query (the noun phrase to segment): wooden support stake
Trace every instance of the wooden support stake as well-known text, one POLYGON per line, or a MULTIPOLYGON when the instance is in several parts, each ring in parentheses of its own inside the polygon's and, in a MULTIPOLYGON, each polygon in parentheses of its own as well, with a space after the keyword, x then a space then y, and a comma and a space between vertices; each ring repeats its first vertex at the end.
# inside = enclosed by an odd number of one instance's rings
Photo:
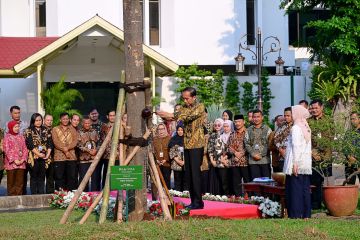
POLYGON ((96 197, 90 207, 89 207, 84 215, 80 221, 79 224, 84 224, 87 219, 90 215, 96 206, 97 206, 101 199, 103 195, 103 194, 102 190, 96 197))
MULTIPOLYGON (((115 123, 112 130, 113 130, 113 134, 112 138, 110 154, 109 161, 106 178, 105 185, 103 191, 103 200, 101 209, 100 213, 99 222, 101 224, 105 222, 107 214, 110 194, 110 171, 112 166, 114 166, 118 145, 119 135, 121 123, 121 119, 122 113, 125 97, 125 92, 124 88, 120 88, 116 112, 116 118, 115 123)), ((125 73, 126 72, 122 71, 120 82, 125 84, 125 73)))
MULTIPOLYGON (((124 164, 125 166, 129 164, 132 159, 136 154, 139 149, 141 148, 140 146, 136 146, 133 150, 127 157, 124 162, 124 164)), ((147 129, 144 135, 143 136, 143 137, 146 141, 151 134, 151 131, 147 129)))
POLYGON ((112 131, 109 131, 109 132, 106 137, 95 157, 84 177, 73 197, 70 203, 62 217, 60 221, 60 224, 65 224, 67 221, 78 199, 85 188, 90 178, 102 156, 107 146, 107 145, 110 141, 112 135, 112 131))
POLYGON ((162 187, 161 182, 159 175, 159 173, 157 170, 155 162, 154 157, 151 152, 149 146, 148 149, 148 154, 149 158, 148 158, 150 166, 153 172, 154 178, 155 176, 156 181, 155 183, 158 189, 159 198, 160 204, 162 208, 164 215, 164 220, 166 220, 171 221, 172 219, 167 203, 167 197, 164 192, 162 187))

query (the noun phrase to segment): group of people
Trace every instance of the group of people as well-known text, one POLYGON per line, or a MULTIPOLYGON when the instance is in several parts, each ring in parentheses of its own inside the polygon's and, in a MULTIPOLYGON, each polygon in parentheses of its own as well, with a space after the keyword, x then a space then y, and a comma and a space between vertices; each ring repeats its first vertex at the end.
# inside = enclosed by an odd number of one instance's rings
MULTIPOLYGON (((286 182, 287 205, 289 217, 296 218, 309 218, 312 208, 317 209, 321 207, 322 199, 322 184, 324 180, 316 171, 312 171, 313 163, 320 162, 328 157, 332 150, 321 148, 315 140, 319 133, 311 130, 311 125, 317 121, 322 121, 328 117, 324 113, 324 107, 321 100, 313 100, 310 104, 305 100, 300 101, 298 105, 285 108, 283 114, 276 117, 274 122, 275 126, 274 131, 263 122, 264 118, 263 113, 258 109, 248 112, 247 119, 241 114, 233 115, 231 111, 227 110, 212 123, 207 122, 205 106, 196 99, 196 90, 190 87, 183 90, 182 95, 185 105, 171 113, 157 110, 158 115, 169 124, 161 124, 157 127, 159 133, 172 125, 176 124, 176 132, 169 134, 174 136, 169 138, 166 133, 162 133, 162 143, 160 148, 155 146, 155 152, 160 152, 156 156, 165 180, 168 185, 171 171, 174 170, 175 184, 175 189, 180 191, 186 188, 190 191, 191 203, 189 207, 194 209, 203 208, 201 194, 206 193, 232 195, 238 196, 242 195, 242 183, 246 183, 256 178, 271 177, 271 172, 283 172, 287 175, 286 182), (311 195, 310 185, 315 185, 311 195), (167 155, 166 150, 172 153, 167 155)), ((358 113, 354 112, 350 116, 356 132, 360 132, 360 123, 358 113)), ((328 175, 331 175, 331 165, 328 170, 328 175)))
MULTIPOLYGON (((103 123, 99 118, 99 114, 96 108, 91 109, 88 115, 81 118, 77 113, 71 116, 65 112, 59 115, 60 125, 53 127, 53 116, 47 114, 43 117, 40 113, 34 113, 31 117, 29 127, 21 118, 20 107, 13 105, 10 109, 11 120, 7 122, 4 129, 0 129, 1 151, 0 167, 1 179, 5 168, 7 176, 7 193, 9 196, 26 194, 27 181, 28 172, 30 175, 30 186, 31 194, 53 193, 56 188, 56 190, 63 189, 72 190, 77 189, 78 185, 84 177, 95 157, 102 143, 115 122, 115 110, 108 111, 107 116, 108 123, 103 123)), ((110 142, 106 147, 105 151, 100 161, 91 177, 91 186, 86 186, 85 191, 100 191, 104 185, 110 153, 110 142)), ((126 130, 127 117, 125 113, 122 117, 122 125, 126 130)))
MULTIPOLYGON (((287 175, 286 186, 287 206, 289 217, 298 218, 310 218, 311 209, 321 208, 322 199, 322 185, 324 178, 311 168, 316 162, 320 162, 331 155, 331 149, 324 149, 317 145, 316 138, 320 133, 311 130, 311 125, 315 122, 321 122, 328 118, 324 113, 323 101, 315 100, 310 103, 302 99, 298 105, 285 108, 283 114, 275 117, 275 130, 265 124, 262 111, 256 109, 247 113, 246 117, 240 113, 235 115, 227 109, 213 122, 208 121, 206 107, 197 100, 196 89, 189 87, 182 91, 183 105, 176 105, 173 113, 161 111, 155 113, 165 120, 158 124, 152 141, 153 153, 166 187, 180 191, 189 190, 192 204, 187 207, 194 209, 203 208, 202 193, 243 196, 243 184, 252 181, 256 178, 271 177, 271 172, 283 172, 287 175), (174 177, 174 187, 170 186, 172 172, 174 177), (310 195, 310 184, 315 186, 310 195)), ((20 108, 13 105, 10 109, 11 120, 7 122, 4 130, 0 129, 1 151, 0 158, 0 182, 3 174, 3 169, 7 170, 7 187, 8 195, 26 194, 27 176, 30 172, 30 188, 32 194, 51 193, 60 188, 71 190, 76 189, 88 170, 108 132, 112 129, 115 121, 115 110, 110 110, 107 114, 107 124, 100 121, 98 112, 95 108, 90 110, 88 115, 81 118, 77 113, 71 116, 67 113, 59 114, 60 125, 52 127, 53 117, 47 113, 44 117, 38 113, 32 114, 29 127, 20 118, 20 108)), ((85 191, 99 191, 104 185, 111 147, 109 143, 102 157, 91 177, 91 186, 87 186, 85 191)), ((350 118, 356 132, 360 133, 360 122, 358 112, 352 112, 350 118)), ((125 113, 120 121, 126 135, 130 135, 130 128, 127 124, 127 117, 125 113)), ((331 175, 331 166, 328 170, 328 175, 331 175)), ((119 153, 116 160, 119 165, 119 153)), ((153 191, 153 198, 157 193, 153 191)))

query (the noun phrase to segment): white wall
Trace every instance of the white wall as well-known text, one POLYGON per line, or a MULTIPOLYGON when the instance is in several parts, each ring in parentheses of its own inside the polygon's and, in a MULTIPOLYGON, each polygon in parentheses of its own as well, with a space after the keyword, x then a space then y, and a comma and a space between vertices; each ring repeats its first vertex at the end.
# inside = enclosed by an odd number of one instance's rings
MULTIPOLYGON (((283 113, 284 108, 291 106, 290 76, 270 76, 269 79, 270 83, 270 87, 272 94, 275 98, 271 100, 270 118, 273 118, 277 115, 283 113)), ((166 102, 162 102, 160 108, 166 111, 173 111, 174 105, 178 99, 179 96, 174 91, 177 87, 176 83, 176 79, 172 77, 157 78, 157 87, 156 91, 166 100, 166 102)), ((311 85, 311 83, 309 79, 302 76, 294 76, 294 100, 295 106, 301 99, 308 99, 307 95, 306 95, 311 85)), ((256 76, 242 76, 238 77, 239 85, 247 81, 253 83, 258 81, 256 76)), ((240 98, 242 98, 244 89, 240 88, 240 98)), ((253 91, 255 97, 255 93, 258 87, 254 85, 253 91)), ((225 90, 225 83, 224 88, 225 90)))
POLYGON ((0 36, 25 37, 30 37, 35 36, 35 6, 34 4, 35 0, 0 0, 0 36))
POLYGON ((29 122, 31 115, 37 111, 37 103, 36 74, 30 77, 25 79, 9 78, 11 79, 0 79, 0 127, 4 127, 5 123, 10 119, 9 111, 10 107, 14 105, 18 105, 21 109, 21 118, 25 121, 29 122))
POLYGON ((93 17, 97 14, 111 23, 120 28, 123 29, 122 9, 122 0, 102 0, 104 1, 95 0, 47 0, 47 23, 46 30, 47 36, 61 36, 93 17))

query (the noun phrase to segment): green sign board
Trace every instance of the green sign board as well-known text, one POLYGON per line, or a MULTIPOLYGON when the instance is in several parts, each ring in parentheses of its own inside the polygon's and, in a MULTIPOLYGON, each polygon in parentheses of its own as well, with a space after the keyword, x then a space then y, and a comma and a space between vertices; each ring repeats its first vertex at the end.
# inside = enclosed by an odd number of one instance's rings
POLYGON ((111 168, 110 183, 111 190, 127 190, 142 189, 143 175, 143 166, 112 166, 111 168))

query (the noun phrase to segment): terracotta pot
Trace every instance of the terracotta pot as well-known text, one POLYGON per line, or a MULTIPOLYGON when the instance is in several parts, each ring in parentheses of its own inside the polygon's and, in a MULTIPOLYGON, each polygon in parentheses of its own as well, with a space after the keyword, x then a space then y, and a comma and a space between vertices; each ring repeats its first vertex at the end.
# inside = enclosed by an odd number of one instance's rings
POLYGON ((330 215, 338 217, 343 216, 348 216, 353 214, 356 209, 358 203, 359 185, 348 185, 346 186, 324 186, 323 189, 324 198, 324 202, 330 214, 330 215))

